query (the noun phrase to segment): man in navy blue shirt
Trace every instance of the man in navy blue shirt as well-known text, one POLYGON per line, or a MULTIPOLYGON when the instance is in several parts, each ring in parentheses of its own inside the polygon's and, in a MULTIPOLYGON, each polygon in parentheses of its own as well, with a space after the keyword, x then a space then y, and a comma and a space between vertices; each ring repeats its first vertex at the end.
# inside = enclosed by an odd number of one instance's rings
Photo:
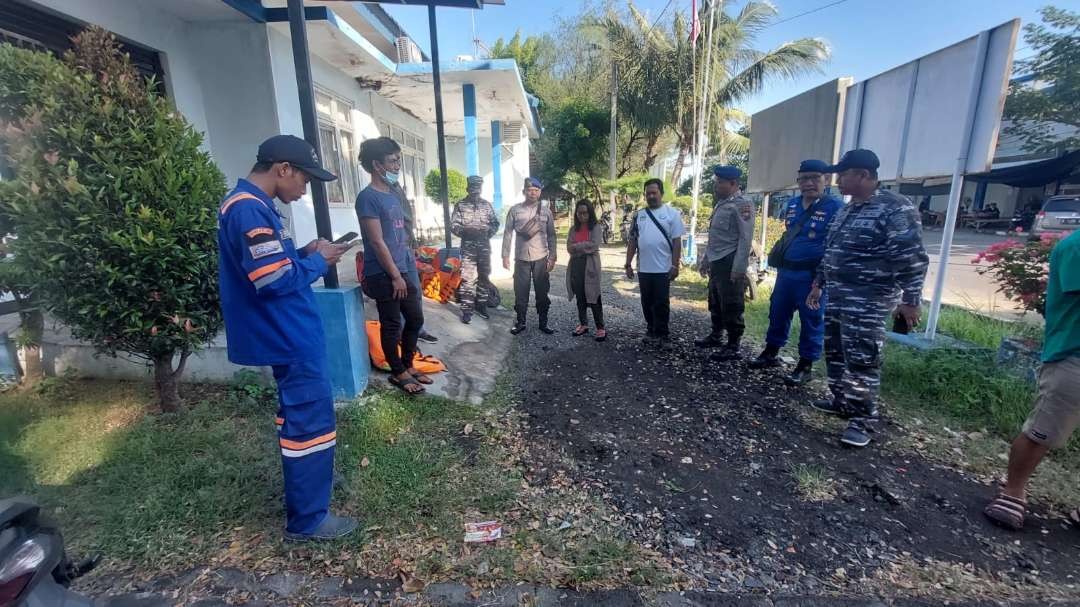
POLYGON ((828 164, 819 160, 805 160, 800 165, 796 180, 801 194, 788 201, 783 216, 787 231, 779 244, 778 259, 770 258, 770 262, 779 262, 777 277, 770 303, 769 324, 764 351, 748 364, 752 368, 759 369, 780 366, 778 354, 787 341, 794 312, 798 309, 800 320, 799 361, 792 373, 785 377, 785 383, 793 386, 802 384, 810 379, 813 362, 821 358, 824 336, 824 305, 813 310, 807 306, 806 299, 811 289, 816 269, 823 256, 828 225, 844 203, 838 198, 824 193, 828 164))
POLYGON ((328 510, 332 487, 336 425, 323 329, 311 285, 338 261, 348 247, 317 239, 298 250, 273 203, 275 197, 287 205, 303 196, 311 179, 330 181, 337 178, 321 167, 314 148, 300 138, 283 135, 272 137, 259 146, 256 163, 246 179, 241 179, 222 203, 219 214, 219 281, 229 360, 240 365, 271 366, 278 389, 280 407, 277 415, 287 515, 285 538, 295 541, 335 539, 356 529, 357 521, 332 514, 328 510))
POLYGON ((386 136, 363 141, 360 150, 360 161, 364 169, 371 174, 372 182, 357 197, 356 210, 364 240, 364 288, 367 295, 376 301, 380 322, 380 340, 383 352, 391 369, 390 383, 412 396, 425 392, 424 385, 433 383, 430 378, 413 367, 419 333, 424 323, 419 277, 400 199, 393 189, 400 179, 401 163, 400 145, 386 136))

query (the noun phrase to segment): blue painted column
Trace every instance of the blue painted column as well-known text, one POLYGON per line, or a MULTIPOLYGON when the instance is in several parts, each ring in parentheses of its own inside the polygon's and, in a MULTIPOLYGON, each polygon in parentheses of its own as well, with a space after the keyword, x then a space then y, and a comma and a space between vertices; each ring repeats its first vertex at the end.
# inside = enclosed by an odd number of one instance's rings
POLYGON ((502 203, 501 174, 501 165, 502 161, 501 150, 501 122, 497 121, 491 121, 492 163, 492 167, 493 175, 492 179, 493 187, 493 206, 497 215, 501 217, 502 203))
POLYGON ((478 139, 476 117, 476 107, 475 88, 473 84, 463 84, 462 88, 464 111, 464 120, 467 176, 479 175, 479 160, 478 139))
POLYGON ((315 288, 314 292, 325 334, 330 376, 335 401, 349 401, 360 395, 367 386, 370 366, 364 314, 363 297, 359 286, 334 288, 315 288))

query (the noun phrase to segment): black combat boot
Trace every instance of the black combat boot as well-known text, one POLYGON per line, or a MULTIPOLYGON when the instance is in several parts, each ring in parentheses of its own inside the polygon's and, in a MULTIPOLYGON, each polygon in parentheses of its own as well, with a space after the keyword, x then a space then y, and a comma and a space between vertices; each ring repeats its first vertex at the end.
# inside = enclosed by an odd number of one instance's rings
POLYGON ((772 345, 766 345, 764 351, 753 360, 749 362, 748 367, 752 369, 761 369, 777 367, 781 364, 778 357, 779 349, 772 345))
POLYGON ((792 372, 788 375, 784 376, 784 383, 790 387, 800 386, 808 382, 812 376, 812 369, 813 361, 801 357, 798 363, 792 372))
POLYGON ((555 333, 555 331, 548 327, 548 316, 547 312, 539 314, 539 330, 546 335, 550 335, 555 333))
POLYGON ((517 335, 524 332, 527 328, 524 316, 519 315, 516 319, 515 323, 510 330, 511 335, 517 335))

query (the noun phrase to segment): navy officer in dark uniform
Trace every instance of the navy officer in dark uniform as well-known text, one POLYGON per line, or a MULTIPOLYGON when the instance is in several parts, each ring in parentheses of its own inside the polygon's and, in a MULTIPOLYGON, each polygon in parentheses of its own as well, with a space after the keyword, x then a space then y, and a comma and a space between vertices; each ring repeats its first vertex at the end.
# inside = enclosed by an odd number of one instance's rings
POLYGON ((282 135, 269 138, 258 147, 257 161, 246 179, 240 179, 221 205, 219 213, 219 281, 229 360, 240 365, 271 366, 278 390, 280 408, 277 415, 287 517, 285 538, 294 541, 338 539, 356 529, 357 521, 329 513, 336 439, 336 424, 323 327, 310 284, 322 277, 349 247, 317 239, 298 250, 274 203, 275 197, 287 205, 303 196, 310 180, 331 181, 338 178, 321 167, 313 146, 295 136, 282 135))
POLYGON ((785 377, 785 383, 793 386, 802 384, 810 379, 813 363, 821 358, 824 338, 824 306, 812 310, 805 302, 811 290, 817 267, 824 255, 827 227, 843 204, 842 199, 825 193, 826 175, 830 166, 822 160, 803 160, 798 169, 797 182, 800 194, 787 202, 783 217, 787 231, 775 250, 777 259, 769 260, 778 264, 777 277, 770 301, 769 322, 764 351, 749 363, 749 367, 759 369, 780 366, 778 353, 787 342, 794 312, 798 310, 800 320, 799 361, 792 373, 785 377))

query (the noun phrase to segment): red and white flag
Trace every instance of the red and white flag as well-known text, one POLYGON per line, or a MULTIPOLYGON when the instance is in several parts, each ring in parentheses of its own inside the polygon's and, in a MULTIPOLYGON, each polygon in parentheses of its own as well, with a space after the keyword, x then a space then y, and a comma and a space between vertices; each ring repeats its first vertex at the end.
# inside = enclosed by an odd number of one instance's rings
POLYGON ((691 0, 692 4, 692 21, 690 33, 690 41, 692 46, 696 46, 696 41, 700 33, 700 24, 699 20, 696 0, 691 0))

